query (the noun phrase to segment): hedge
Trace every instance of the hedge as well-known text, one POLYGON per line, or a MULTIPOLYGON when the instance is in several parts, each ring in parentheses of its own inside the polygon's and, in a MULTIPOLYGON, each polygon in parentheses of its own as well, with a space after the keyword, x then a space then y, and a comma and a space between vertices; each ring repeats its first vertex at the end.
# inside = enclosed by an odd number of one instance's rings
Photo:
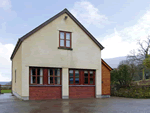
POLYGON ((111 93, 112 96, 124 97, 133 98, 150 98, 150 87, 135 87, 131 86, 133 87, 121 88, 118 90, 112 90, 111 93))

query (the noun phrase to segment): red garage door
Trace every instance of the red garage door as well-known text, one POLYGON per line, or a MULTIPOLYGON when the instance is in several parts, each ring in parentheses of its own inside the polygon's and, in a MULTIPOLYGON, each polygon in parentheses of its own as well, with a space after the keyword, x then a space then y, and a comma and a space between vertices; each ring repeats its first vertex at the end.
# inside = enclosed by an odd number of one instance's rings
POLYGON ((29 82, 30 80, 29 89, 29 99, 32 100, 37 100, 54 99, 61 99, 62 91, 61 92, 62 87, 61 84, 61 80, 62 70, 59 68, 51 68, 35 67, 30 67, 29 74, 29 79, 30 77, 29 82))
POLYGON ((69 98, 94 98, 95 96, 95 86, 88 87, 84 86, 76 86, 78 87, 73 86, 71 87, 69 87, 69 98))
POLYGON ((47 87, 46 85, 45 87, 43 86, 41 87, 40 85, 39 87, 35 86, 30 86, 29 89, 29 100, 39 100, 54 99, 61 99, 61 86, 47 87))
POLYGON ((75 69, 70 69, 69 72, 69 98, 94 98, 95 96, 95 70, 91 70, 75 69))

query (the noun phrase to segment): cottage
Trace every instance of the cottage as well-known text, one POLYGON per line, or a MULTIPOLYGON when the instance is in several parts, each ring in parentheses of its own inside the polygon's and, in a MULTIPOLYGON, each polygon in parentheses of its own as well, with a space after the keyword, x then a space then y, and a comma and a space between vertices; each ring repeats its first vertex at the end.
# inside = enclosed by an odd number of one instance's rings
POLYGON ((109 97, 110 95, 110 74, 111 68, 105 61, 101 59, 101 51, 104 47, 95 39, 77 19, 66 9, 65 9, 59 13, 51 18, 28 33, 19 39, 11 56, 12 64, 12 93, 19 98, 26 100, 32 100, 55 99, 82 98, 100 98, 104 96, 109 97))

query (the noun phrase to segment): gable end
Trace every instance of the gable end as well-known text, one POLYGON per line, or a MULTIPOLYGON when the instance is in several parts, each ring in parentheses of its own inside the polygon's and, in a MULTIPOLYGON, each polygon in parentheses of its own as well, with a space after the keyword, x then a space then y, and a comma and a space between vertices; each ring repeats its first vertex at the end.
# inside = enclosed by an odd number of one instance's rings
POLYGON ((78 20, 65 8, 65 9, 51 18, 40 25, 28 33, 21 37, 18 41, 12 54, 10 58, 12 60, 15 55, 15 54, 23 41, 27 38, 33 34, 37 31, 39 30, 54 20, 60 16, 65 13, 68 14, 71 19, 85 32, 95 43, 102 51, 104 48, 92 35, 78 20))

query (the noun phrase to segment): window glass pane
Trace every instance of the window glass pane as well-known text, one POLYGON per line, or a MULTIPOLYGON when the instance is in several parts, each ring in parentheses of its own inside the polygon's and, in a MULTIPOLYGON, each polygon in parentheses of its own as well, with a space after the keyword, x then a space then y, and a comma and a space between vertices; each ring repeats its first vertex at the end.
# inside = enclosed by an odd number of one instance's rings
POLYGON ((90 84, 93 84, 93 78, 90 78, 90 84))
POLYGON ((93 71, 90 71, 90 77, 93 77, 93 71))
POLYGON ((43 76, 43 70, 44 69, 40 68, 40 75, 43 76))
POLYGON ((53 75, 53 69, 49 69, 49 75, 53 75))
POLYGON ((75 84, 79 84, 79 78, 77 78, 79 77, 75 78, 75 84))
POLYGON ((64 32, 60 32, 60 39, 64 39, 64 32))
POLYGON ((64 46, 64 40, 60 40, 60 46, 64 46))
POLYGON ((70 47, 70 41, 67 40, 66 43, 66 47, 70 47))
POLYGON ((88 71, 84 71, 84 76, 87 77, 88 77, 88 71))
POLYGON ((73 70, 70 70, 69 72, 69 76, 72 76, 73 78, 73 70))
POLYGON ((60 84, 60 77, 55 77, 55 84, 60 84))
POLYGON ((33 76, 31 76, 31 84, 33 84, 33 76))
POLYGON ((73 84, 73 77, 71 77, 69 78, 70 84, 73 84))
POLYGON ((57 69, 57 73, 58 71, 57 76, 60 76, 60 69, 57 69))
POLYGON ((31 70, 31 75, 36 75, 36 69, 34 68, 32 69, 31 70))
POLYGON ((53 77, 48 77, 48 84, 53 84, 53 77))
POLYGON ((37 84, 40 84, 40 76, 37 76, 37 84))
POLYGON ((36 77, 34 76, 30 76, 32 77, 31 80, 32 80, 31 83, 36 83, 36 77))
POLYGON ((43 73, 43 69, 41 68, 37 68, 37 75, 41 75, 42 77, 43 73))
POLYGON ((43 77, 37 76, 37 84, 43 84, 43 77))
POLYGON ((88 84, 88 78, 84 78, 85 81, 83 82, 86 84, 88 84))
POLYGON ((40 77, 40 84, 43 84, 43 77, 40 77))
POLYGON ((60 76, 60 69, 55 69, 55 76, 60 76))
POLYGON ((55 69, 55 76, 57 76, 57 69, 55 69))
POLYGON ((66 33, 66 39, 69 40, 70 40, 70 33, 66 33))
POLYGON ((48 84, 50 84, 50 77, 48 77, 48 84))
POLYGON ((53 77, 50 77, 50 84, 53 84, 53 77))
POLYGON ((37 75, 40 75, 40 68, 37 68, 37 75))
POLYGON ((77 69, 75 72, 75 77, 79 77, 79 71, 77 69))

